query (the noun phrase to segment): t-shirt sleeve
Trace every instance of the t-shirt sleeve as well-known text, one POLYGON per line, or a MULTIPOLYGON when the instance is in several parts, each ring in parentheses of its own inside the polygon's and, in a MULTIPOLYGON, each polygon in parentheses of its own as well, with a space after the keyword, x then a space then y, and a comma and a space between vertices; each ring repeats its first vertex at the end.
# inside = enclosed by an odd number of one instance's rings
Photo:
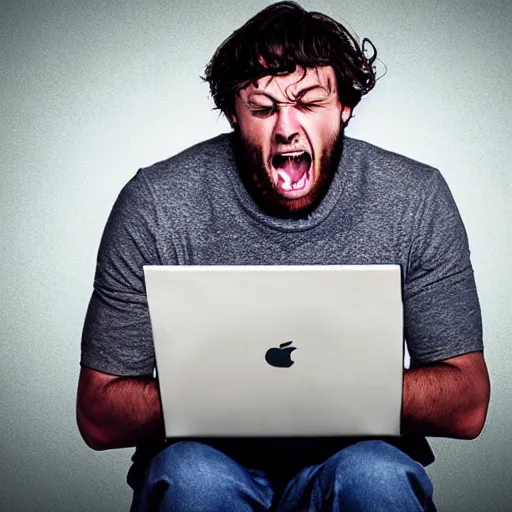
POLYGON ((88 308, 83 329, 81 348, 81 366, 118 376, 144 376, 151 375, 155 366, 152 336, 144 284, 143 265, 150 264, 159 264, 156 227, 157 227, 155 205, 144 176, 140 172, 123 188, 114 205, 103 233, 98 253, 93 291, 88 308))
POLYGON ((452 195, 444 179, 438 171, 434 171, 429 189, 416 213, 415 224, 407 272, 404 281, 404 294, 405 336, 411 360, 411 367, 440 361, 467 353, 483 350, 481 312, 470 257, 467 235, 452 195))

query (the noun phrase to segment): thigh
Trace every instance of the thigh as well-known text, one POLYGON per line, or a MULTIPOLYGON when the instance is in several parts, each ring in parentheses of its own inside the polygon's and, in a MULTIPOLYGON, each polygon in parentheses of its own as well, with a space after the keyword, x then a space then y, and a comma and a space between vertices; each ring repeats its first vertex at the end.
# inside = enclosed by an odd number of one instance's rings
POLYGON ((282 495, 278 508, 279 512, 304 511, 318 511, 389 512, 436 511, 432 499, 432 485, 423 467, 397 448, 383 441, 363 441, 354 444, 338 452, 321 464, 303 469, 290 482, 282 495))
POLYGON ((159 511, 171 510, 176 512, 185 511, 189 512, 214 510, 263 511, 269 510, 273 499, 273 488, 263 471, 245 468, 220 451, 206 444, 192 441, 184 441, 171 445, 157 455, 150 463, 145 473, 144 481, 135 489, 132 512, 159 511))

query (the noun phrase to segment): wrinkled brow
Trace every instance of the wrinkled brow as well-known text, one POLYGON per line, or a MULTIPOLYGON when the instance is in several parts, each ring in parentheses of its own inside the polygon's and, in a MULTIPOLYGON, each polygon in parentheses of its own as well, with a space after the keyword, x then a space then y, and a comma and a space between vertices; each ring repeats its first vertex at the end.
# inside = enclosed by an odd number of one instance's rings
POLYGON ((275 104, 294 103, 300 102, 305 95, 312 92, 318 92, 318 97, 315 97, 314 101, 326 100, 331 94, 331 89, 320 85, 313 85, 297 91, 294 95, 291 91, 288 91, 288 87, 286 91, 280 90, 287 100, 286 102, 280 101, 270 93, 263 91, 255 91, 249 95, 245 103, 256 105, 259 98, 266 98, 275 104))
POLYGON ((327 96, 331 95, 333 90, 332 81, 330 76, 325 76, 325 83, 321 83, 320 73, 318 69, 315 69, 314 72, 318 81, 310 86, 306 86, 305 88, 300 90, 295 94, 288 91, 292 88, 299 85, 301 81, 305 79, 307 75, 306 73, 298 80, 294 83, 288 86, 285 91, 281 91, 287 98, 293 101, 298 101, 303 96, 307 93, 311 91, 316 89, 325 91, 327 96))

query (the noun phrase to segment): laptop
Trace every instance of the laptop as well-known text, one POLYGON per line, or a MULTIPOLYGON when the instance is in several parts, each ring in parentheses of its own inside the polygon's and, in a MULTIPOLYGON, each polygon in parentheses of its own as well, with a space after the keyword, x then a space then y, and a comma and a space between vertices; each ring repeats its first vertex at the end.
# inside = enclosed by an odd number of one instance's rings
POLYGON ((167 438, 188 437, 222 437, 399 436, 404 362, 403 315, 400 266, 396 265, 364 265, 360 266, 144 266, 144 272, 166 434, 167 438))

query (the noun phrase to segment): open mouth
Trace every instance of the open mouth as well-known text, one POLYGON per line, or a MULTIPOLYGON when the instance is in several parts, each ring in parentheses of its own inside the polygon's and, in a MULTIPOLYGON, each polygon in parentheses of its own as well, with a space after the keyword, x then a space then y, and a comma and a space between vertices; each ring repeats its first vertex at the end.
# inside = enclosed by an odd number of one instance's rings
POLYGON ((290 193, 304 191, 308 189, 310 185, 312 177, 312 156, 306 151, 296 151, 292 152, 275 153, 271 158, 272 170, 272 175, 276 189, 285 195, 290 195, 290 193))

